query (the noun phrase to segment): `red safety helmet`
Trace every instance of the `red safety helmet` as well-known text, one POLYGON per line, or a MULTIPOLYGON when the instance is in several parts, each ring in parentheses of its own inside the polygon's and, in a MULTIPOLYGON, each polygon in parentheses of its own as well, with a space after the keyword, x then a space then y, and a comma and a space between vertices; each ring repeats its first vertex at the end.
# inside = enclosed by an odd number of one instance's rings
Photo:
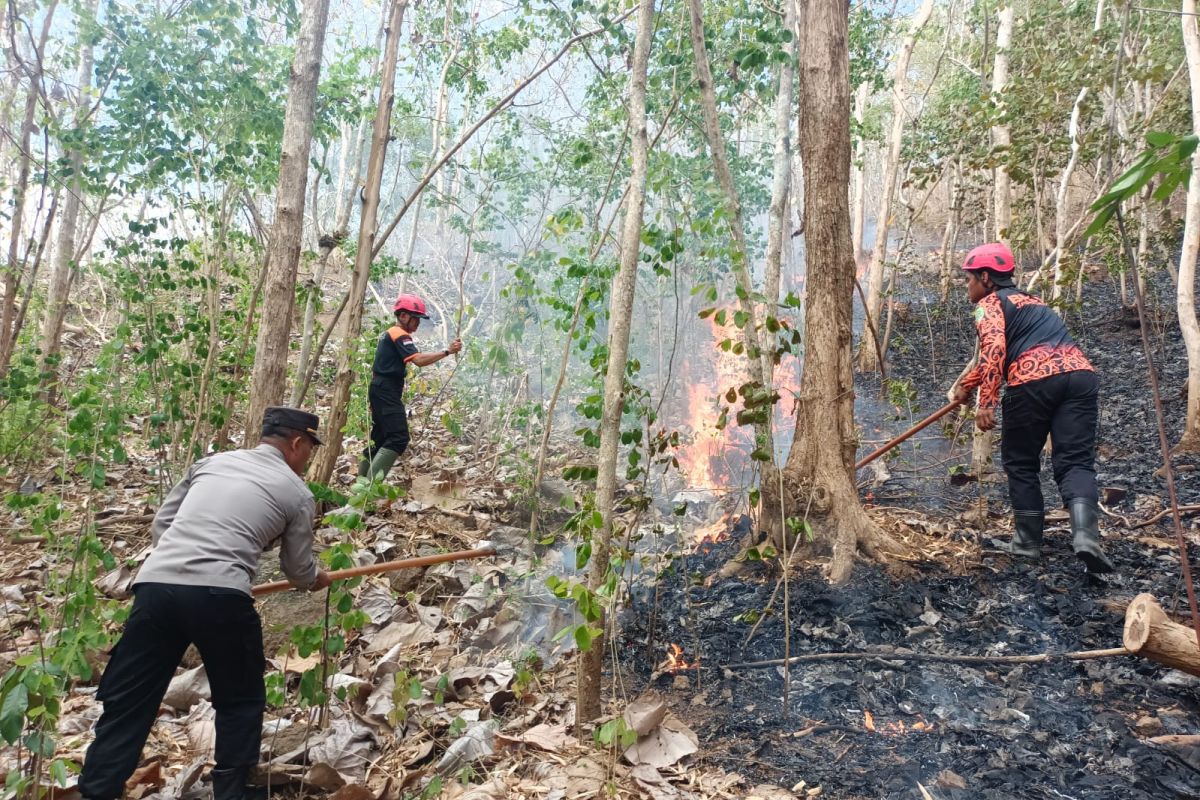
POLYGON ((982 270, 986 268, 1002 274, 1011 274, 1014 270, 1014 260, 1011 250, 1005 244, 996 242, 978 246, 970 251, 963 263, 962 269, 968 271, 982 270))
POLYGON ((421 319, 430 319, 426 312, 426 304, 423 299, 416 295, 410 294, 400 294, 394 304, 394 312, 398 312, 402 311, 407 312, 421 319))

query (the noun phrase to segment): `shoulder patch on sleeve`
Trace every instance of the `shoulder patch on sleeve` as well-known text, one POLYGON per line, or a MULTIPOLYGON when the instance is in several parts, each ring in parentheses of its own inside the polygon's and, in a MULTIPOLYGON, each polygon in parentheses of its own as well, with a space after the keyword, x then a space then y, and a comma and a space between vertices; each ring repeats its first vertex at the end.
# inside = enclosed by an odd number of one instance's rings
POLYGON ((973 314, 974 319, 976 323, 982 322, 986 316, 986 312, 982 305, 976 305, 973 314))

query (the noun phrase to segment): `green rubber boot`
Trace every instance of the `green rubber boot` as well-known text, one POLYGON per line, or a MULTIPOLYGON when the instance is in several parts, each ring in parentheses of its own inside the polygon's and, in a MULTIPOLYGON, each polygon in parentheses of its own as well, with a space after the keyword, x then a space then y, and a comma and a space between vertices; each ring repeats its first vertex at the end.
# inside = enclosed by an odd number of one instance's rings
POLYGON ((369 466, 369 474, 374 481, 376 479, 381 480, 385 478, 399 456, 399 453, 388 448, 380 448, 376 453, 369 466))

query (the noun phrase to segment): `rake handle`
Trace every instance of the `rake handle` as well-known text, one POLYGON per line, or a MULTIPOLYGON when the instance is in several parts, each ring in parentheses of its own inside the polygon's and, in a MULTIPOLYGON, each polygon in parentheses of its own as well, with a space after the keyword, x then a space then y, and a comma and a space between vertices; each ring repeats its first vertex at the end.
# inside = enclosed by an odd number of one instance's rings
POLYGON ((905 441, 957 408, 961 403, 952 401, 942 407, 925 419, 863 458, 855 464, 855 469, 859 469, 905 441))
MULTIPOLYGON (((362 576, 397 571, 403 569, 427 566, 453 561, 493 556, 497 554, 493 546, 476 549, 417 557, 356 567, 329 572, 330 580, 342 580, 362 576)), ((253 596, 261 596, 295 588, 288 580, 283 580, 261 584, 252 588, 251 592, 253 596)))

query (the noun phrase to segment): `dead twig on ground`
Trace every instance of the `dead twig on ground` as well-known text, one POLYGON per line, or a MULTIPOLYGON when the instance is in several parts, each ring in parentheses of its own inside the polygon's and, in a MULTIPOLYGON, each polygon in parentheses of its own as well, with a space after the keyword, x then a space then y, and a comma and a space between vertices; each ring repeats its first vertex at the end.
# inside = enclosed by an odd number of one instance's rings
POLYGON ((777 659, 721 665, 724 670, 758 669, 782 666, 787 662, 791 664, 824 661, 877 659, 969 664, 986 664, 993 665, 1039 663, 1058 661, 1078 661, 1132 655, 1125 647, 1107 649, 1024 655, 994 656, 966 655, 902 652, 883 652, 871 651, 822 653, 794 656, 789 659, 777 659))
MULTIPOLYGON (((1128 527, 1134 529, 1146 527, 1156 523, 1168 515, 1172 514, 1172 508, 1168 507, 1160 512, 1145 520, 1133 524, 1128 527)), ((1200 504, 1178 505, 1178 511, 1180 515, 1200 512, 1200 504)))

